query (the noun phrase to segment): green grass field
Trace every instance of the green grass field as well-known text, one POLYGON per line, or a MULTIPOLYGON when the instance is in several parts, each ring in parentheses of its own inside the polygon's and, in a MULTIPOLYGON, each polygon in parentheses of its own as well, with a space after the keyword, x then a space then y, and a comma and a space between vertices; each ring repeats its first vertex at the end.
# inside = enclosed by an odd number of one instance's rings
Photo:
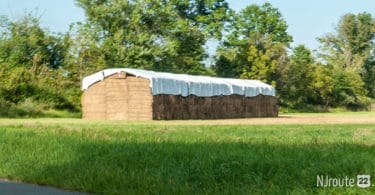
POLYGON ((371 194, 375 193, 375 186, 364 189, 356 187, 317 187, 317 175, 341 178, 346 176, 356 178, 356 174, 370 174, 374 185, 375 169, 375 124, 327 125, 176 125, 172 123, 136 122, 95 122, 64 119, 39 119, 34 122, 21 120, 0 119, 0 177, 27 182, 54 186, 65 189, 101 194, 190 194, 194 193, 217 194, 290 193, 294 194, 309 193, 336 193, 371 194))

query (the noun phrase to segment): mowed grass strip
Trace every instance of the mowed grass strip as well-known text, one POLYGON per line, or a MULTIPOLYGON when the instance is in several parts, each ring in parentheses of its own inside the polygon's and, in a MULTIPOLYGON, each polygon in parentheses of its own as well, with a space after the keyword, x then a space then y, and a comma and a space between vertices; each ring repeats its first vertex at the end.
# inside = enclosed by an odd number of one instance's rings
POLYGON ((89 122, 85 123, 62 125, 64 124, 4 125, 0 126, 0 177, 39 184, 56 186, 61 188, 99 194, 189 194, 193 193, 216 194, 283 193, 347 193, 370 194, 375 192, 375 187, 364 189, 354 187, 322 188, 316 186, 317 175, 327 175, 331 177, 342 178, 346 176, 356 178, 356 174, 370 174, 374 179, 375 175, 375 125, 369 125, 248 125, 196 126, 142 124, 116 125, 98 125, 89 122))

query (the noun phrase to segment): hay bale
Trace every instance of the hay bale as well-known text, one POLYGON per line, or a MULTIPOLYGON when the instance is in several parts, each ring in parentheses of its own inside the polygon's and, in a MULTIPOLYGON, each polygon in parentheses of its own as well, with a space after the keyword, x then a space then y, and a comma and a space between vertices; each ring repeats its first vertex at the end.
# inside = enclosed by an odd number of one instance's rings
POLYGON ((186 97, 171 95, 160 94, 153 96, 153 103, 152 107, 153 119, 158 120, 190 119, 213 119, 236 118, 259 117, 265 117, 263 116, 273 117, 277 116, 277 106, 275 97, 261 95, 254 97, 246 97, 238 95, 203 97, 198 97, 194 95, 190 95, 186 97))
POLYGON ((165 95, 167 94, 152 95, 149 80, 142 78, 129 75, 123 72, 110 76, 88 88, 84 93, 82 97, 82 104, 83 118, 109 119, 126 120, 152 120, 197 119, 213 119, 236 118, 259 117, 276 117, 278 113, 277 101, 275 97, 260 95, 253 97, 247 97, 239 95, 216 96, 210 97, 199 97, 192 95, 185 97, 178 95, 165 95))
POLYGON ((149 81, 146 79, 134 77, 122 72, 121 73, 110 76, 104 79, 104 80, 93 85, 84 92, 82 99, 83 118, 103 119, 120 120, 135 120, 152 119, 152 110, 151 106, 153 99, 151 94, 151 90, 149 86, 149 81))

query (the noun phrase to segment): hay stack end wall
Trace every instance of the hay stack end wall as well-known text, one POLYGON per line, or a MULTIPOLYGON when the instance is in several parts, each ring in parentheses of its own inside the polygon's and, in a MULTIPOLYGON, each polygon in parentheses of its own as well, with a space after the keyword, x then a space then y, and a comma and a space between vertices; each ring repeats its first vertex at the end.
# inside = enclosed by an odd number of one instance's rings
POLYGON ((122 69, 107 69, 96 73, 84 78, 82 86, 83 91, 82 104, 83 118, 92 119, 137 120, 205 119, 241 118, 254 117, 277 117, 278 114, 277 103, 274 93, 274 88, 259 81, 251 80, 231 79, 215 78, 203 76, 194 76, 181 74, 161 73, 150 71, 124 68, 122 69))

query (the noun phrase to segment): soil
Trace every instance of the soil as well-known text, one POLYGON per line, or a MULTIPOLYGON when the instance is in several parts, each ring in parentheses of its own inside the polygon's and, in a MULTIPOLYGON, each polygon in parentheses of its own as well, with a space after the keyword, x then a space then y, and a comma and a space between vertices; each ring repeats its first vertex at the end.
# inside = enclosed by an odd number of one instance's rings
POLYGON ((257 118, 235 119, 231 119, 209 120, 197 120, 163 121, 154 121, 157 123, 165 123, 171 125, 224 125, 247 124, 257 124, 261 125, 276 124, 375 124, 375 116, 366 116, 360 115, 356 116, 350 115, 330 115, 324 114, 320 115, 316 114, 310 115, 292 115, 280 115, 276 118, 257 118))

